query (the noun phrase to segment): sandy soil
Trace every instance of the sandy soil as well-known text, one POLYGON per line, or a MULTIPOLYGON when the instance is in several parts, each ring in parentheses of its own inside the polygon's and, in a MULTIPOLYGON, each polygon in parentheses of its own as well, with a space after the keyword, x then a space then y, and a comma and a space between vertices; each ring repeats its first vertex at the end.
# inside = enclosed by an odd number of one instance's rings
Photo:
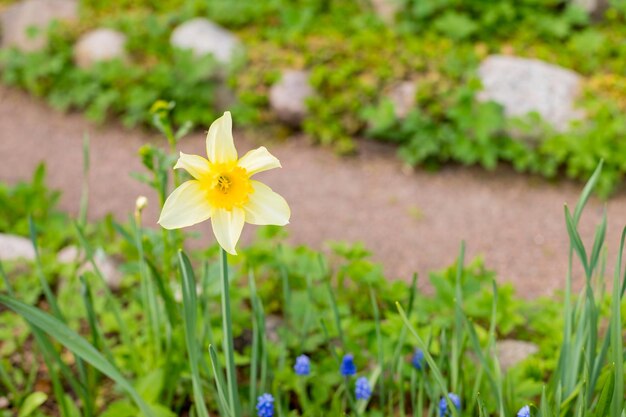
MULTIPOLYGON (((483 255, 488 267, 497 270, 499 280, 513 282, 520 293, 527 297, 551 294, 563 286, 567 263, 568 243, 563 214, 563 203, 574 205, 583 185, 569 182, 549 183, 541 179, 517 174, 505 167, 489 173, 477 168, 448 167, 434 174, 422 171, 407 172, 394 156, 394 150, 382 145, 365 143, 359 157, 347 159, 336 158, 329 150, 312 147, 303 138, 295 137, 284 142, 264 144, 282 161, 283 169, 260 174, 263 180, 287 199, 292 208, 292 219, 288 229, 292 243, 305 243, 320 249, 328 240, 363 241, 373 252, 374 260, 382 262, 389 277, 408 279, 415 270, 423 277, 431 270, 447 266, 453 262, 462 239, 466 240, 468 257, 483 255)), ((90 217, 96 219, 110 212, 124 220, 133 209, 136 196, 147 195, 151 203, 146 213, 146 224, 155 226, 158 211, 155 195, 147 187, 130 177, 130 173, 143 171, 137 155, 138 147, 149 141, 163 143, 160 137, 138 130, 127 130, 114 123, 99 127, 87 121, 79 114, 64 115, 54 111, 38 100, 16 90, 0 87, 0 181, 12 183, 29 178, 39 161, 47 162, 49 185, 63 190, 61 207, 75 214, 78 210, 82 177, 82 142, 84 133, 91 137, 90 217)), ((613 265, 621 230, 626 221, 626 195, 621 194, 612 198, 607 205, 609 220, 607 240, 609 247, 609 266, 613 265)), ((601 216, 605 203, 592 199, 580 226, 589 245, 595 225, 601 216)), ((181 151, 203 154, 204 135, 199 133, 182 140, 181 151)), ((259 145, 254 139, 236 133, 236 142, 240 153, 259 145)), ((206 225, 201 229, 208 239, 212 239, 206 225)), ((251 237, 253 227, 247 227, 246 236, 251 237)))

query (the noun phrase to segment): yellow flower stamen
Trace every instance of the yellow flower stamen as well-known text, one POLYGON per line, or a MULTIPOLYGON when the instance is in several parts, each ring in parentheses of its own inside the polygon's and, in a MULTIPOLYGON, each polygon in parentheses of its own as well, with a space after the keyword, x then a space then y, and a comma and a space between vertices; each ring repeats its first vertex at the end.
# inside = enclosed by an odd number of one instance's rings
POLYGON ((243 207, 249 200, 250 194, 254 191, 250 180, 250 176, 246 170, 238 166, 236 163, 223 163, 211 164, 209 174, 200 180, 203 187, 207 192, 207 197, 209 204, 213 207, 227 210, 231 210, 236 207, 243 207))

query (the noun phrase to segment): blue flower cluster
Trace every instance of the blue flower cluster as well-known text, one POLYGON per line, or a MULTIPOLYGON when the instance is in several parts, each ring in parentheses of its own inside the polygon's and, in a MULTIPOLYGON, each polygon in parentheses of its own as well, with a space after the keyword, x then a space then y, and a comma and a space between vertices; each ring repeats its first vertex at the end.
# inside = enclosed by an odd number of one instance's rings
POLYGON ((294 370, 296 374, 302 376, 306 376, 310 374, 310 359, 306 354, 305 356, 304 354, 297 357, 296 360, 294 367, 294 370))
POLYGON ((351 376, 356 374, 357 370, 356 371, 356 366, 354 362, 354 358, 352 354, 346 354, 343 358, 340 367, 340 372, 342 376, 351 376))
MULTIPOLYGON (((440 417, 444 417, 451 414, 448 409, 448 405, 447 401, 445 397, 442 397, 439 403, 439 407, 440 417)), ((447 397, 449 398, 452 403, 457 409, 458 410, 460 410, 461 406, 461 404, 459 396, 453 393, 449 393, 447 397)))
POLYGON ((517 412, 516 417, 530 417, 530 407, 527 405, 526 405, 523 407, 517 412))
POLYGON ((415 369, 419 370, 423 370, 424 368, 424 353, 421 349, 416 349, 412 358, 412 364, 415 369))
POLYGON ((256 408, 258 417, 273 417, 274 413, 274 397, 270 394, 266 393, 258 397, 256 408))
POLYGON ((361 377, 357 379, 355 387, 355 395, 357 400, 365 400, 369 399, 372 393, 370 385, 368 379, 365 377, 361 377))

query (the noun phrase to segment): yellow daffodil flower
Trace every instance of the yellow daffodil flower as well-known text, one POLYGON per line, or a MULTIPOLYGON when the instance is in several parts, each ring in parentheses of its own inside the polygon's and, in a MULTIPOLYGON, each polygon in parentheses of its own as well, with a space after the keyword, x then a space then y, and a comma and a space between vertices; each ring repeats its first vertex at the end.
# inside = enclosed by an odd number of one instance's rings
POLYGON ((279 160, 264 147, 252 150, 239 159, 233 140, 232 131, 232 121, 230 112, 226 112, 211 125, 206 139, 207 159, 200 156, 181 153, 174 169, 184 168, 194 179, 185 182, 175 189, 165 202, 158 223, 167 230, 190 226, 211 218, 213 232, 220 246, 229 253, 236 254, 235 247, 239 239, 245 222, 257 225, 287 225, 290 217, 290 209, 285 199, 263 183, 250 179, 254 174, 271 169, 281 167, 279 160))

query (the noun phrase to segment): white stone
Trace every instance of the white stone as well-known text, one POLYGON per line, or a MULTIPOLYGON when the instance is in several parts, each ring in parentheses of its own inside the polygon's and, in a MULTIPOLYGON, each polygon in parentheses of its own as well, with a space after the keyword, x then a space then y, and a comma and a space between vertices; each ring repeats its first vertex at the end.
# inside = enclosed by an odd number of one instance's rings
POLYGON ((417 91, 417 84, 412 81, 404 81, 392 87, 387 96, 394 106, 394 113, 397 119, 404 119, 407 115, 415 106, 415 99, 417 91))
POLYGON ((181 49, 191 49, 196 56, 201 56, 212 54, 217 61, 225 64, 230 62, 241 47, 240 41, 229 31, 204 18, 195 18, 178 26, 172 33, 170 40, 171 45, 181 49))
POLYGON ((35 260, 35 252, 32 244, 30 240, 21 236, 6 234, 0 234, 0 260, 5 261, 9 261, 18 259, 35 260))
POLYGON ((521 362, 530 356, 538 352, 539 350, 538 346, 530 342, 510 339, 507 339, 496 342, 498 359, 502 370, 506 370, 521 362))
POLYGON ((280 120, 286 123, 296 126, 300 124, 307 114, 306 100, 315 93, 309 83, 309 75, 306 71, 292 70, 285 70, 282 75, 280 81, 272 86, 269 93, 269 101, 272 109, 280 120))
POLYGON ((77 262, 81 261, 82 255, 82 251, 79 251, 76 246, 71 245, 64 248, 57 253, 57 261, 65 264, 77 262))
POLYGON ((397 15, 401 7, 400 0, 371 0, 371 4, 376 14, 380 17, 382 21, 388 24, 394 23, 396 15, 397 15))
POLYGON ((126 42, 126 36, 122 33, 111 29, 99 28, 84 34, 77 42, 74 47, 74 59, 77 66, 83 68, 87 68, 98 62, 126 58, 125 46, 126 42))
POLYGON ((581 8, 595 19, 601 18, 604 13, 610 5, 610 0, 573 0, 572 4, 581 8))
MULTIPOLYGON (((118 269, 116 263, 101 249, 97 249, 94 254, 94 262, 102 275, 107 285, 113 290, 119 289, 122 281, 122 275, 118 269)), ((83 274, 87 272, 95 272, 93 266, 90 261, 86 260, 83 251, 75 246, 68 246, 61 250, 57 255, 57 260, 61 263, 80 263, 81 265, 78 269, 77 274, 83 274)))
POLYGON ((487 58, 481 63, 478 72, 484 89, 478 94, 478 99, 484 101, 492 100, 502 105, 507 116, 514 117, 523 116, 531 112, 537 112, 547 122, 559 130, 566 130, 570 122, 582 118, 582 112, 574 108, 575 100, 579 93, 582 77, 573 71, 535 59, 528 59, 509 56, 494 55, 487 58))
POLYGON ((78 19, 78 3, 74 0, 25 0, 14 4, 5 10, 0 17, 0 25, 2 30, 0 47, 15 47, 26 52, 38 51, 47 45, 47 30, 52 21, 74 21, 78 19), (33 30, 37 32, 34 37, 29 34, 33 30))

